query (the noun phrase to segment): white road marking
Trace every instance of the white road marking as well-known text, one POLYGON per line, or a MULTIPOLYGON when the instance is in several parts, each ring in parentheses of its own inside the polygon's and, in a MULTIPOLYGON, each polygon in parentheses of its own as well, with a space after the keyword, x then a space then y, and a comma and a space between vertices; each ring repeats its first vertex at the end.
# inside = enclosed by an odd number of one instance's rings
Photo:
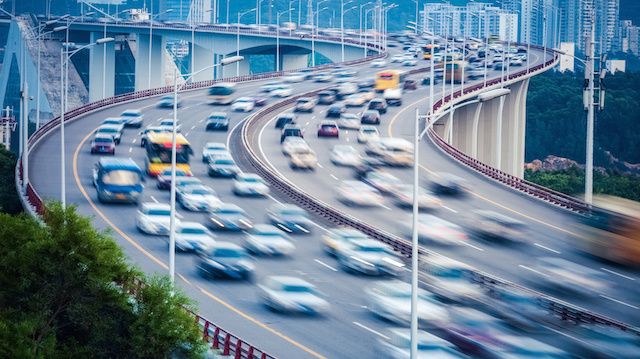
POLYGON ((484 251, 484 249, 476 246, 472 244, 465 241, 462 241, 462 245, 463 244, 471 248, 475 249, 479 251, 484 251))
POLYGON ((137 139, 135 137, 132 141, 132 144, 135 144, 137 139))
POLYGON ((544 273, 538 271, 532 268, 528 267, 524 265, 518 265, 518 267, 522 268, 529 271, 536 273, 543 276, 548 277, 548 275, 544 273))
POLYGON ((196 126, 194 125, 190 128, 191 130, 195 129, 196 126))
POLYGON ((443 208, 454 213, 458 213, 458 211, 453 209, 447 206, 443 205, 442 206, 443 208))
POLYGON ((315 120, 316 118, 316 117, 314 114, 311 118, 311 120, 315 120))
POLYGON ((131 153, 133 149, 131 146, 129 149, 129 153, 131 153))
POLYGON ((317 163, 317 166, 320 168, 325 168, 319 163, 317 163))
POLYGON ((635 278, 610 270, 606 268, 602 267, 603 268, 599 268, 604 271, 621 277, 632 281, 635 281, 635 278))
POLYGON ((534 245, 538 247, 554 253, 557 254, 561 254, 561 252, 548 247, 538 243, 534 243, 534 245))
POLYGON ((385 209, 390 211, 393 210, 389 207, 383 204, 380 205, 380 206, 385 209))
POLYGON ((600 297, 607 299, 620 304, 630 307, 634 309, 640 309, 640 307, 624 302, 611 297, 607 296, 603 294, 600 294, 600 297))
POLYGON ((330 174, 330 175, 334 180, 338 180, 340 179, 333 174, 330 174))
POLYGON ((307 121, 304 126, 304 127, 308 126, 310 122, 308 121, 307 121))
POLYGON ((314 259, 315 262, 333 271, 337 272, 338 270, 335 268, 329 265, 318 259, 314 259))
POLYGON ((383 338, 387 340, 391 339, 387 336, 366 326, 358 322, 355 322, 354 320, 353 324, 357 326, 383 338))
POLYGON ((350 142, 350 140, 347 136, 346 141, 349 142, 350 142))
POLYGON ((279 223, 278 222, 277 226, 286 232, 291 233, 292 231, 290 229, 283 225, 279 223))
POLYGON ((154 196, 150 196, 150 197, 155 203, 159 203, 159 202, 154 196))
POLYGON ((586 342, 578 338, 562 332, 551 327, 543 325, 543 327, 556 333, 564 336, 574 340, 580 342, 587 344, 589 344, 586 342))

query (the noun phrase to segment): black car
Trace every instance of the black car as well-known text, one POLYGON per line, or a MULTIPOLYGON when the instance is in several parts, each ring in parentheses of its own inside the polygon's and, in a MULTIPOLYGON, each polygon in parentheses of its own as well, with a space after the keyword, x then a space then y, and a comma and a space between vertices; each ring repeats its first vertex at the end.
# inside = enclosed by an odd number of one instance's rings
POLYGON ((275 127, 278 128, 283 128, 287 125, 292 125, 296 123, 295 119, 297 119, 295 115, 291 113, 283 113, 285 114, 281 114, 276 118, 275 127))
POLYGON ((252 280, 255 267, 253 258, 247 253, 245 249, 231 242, 222 242, 218 241, 213 247, 203 250, 198 253, 198 258, 196 266, 202 276, 208 278, 223 277, 235 279, 239 279, 252 280))
POLYGON ((346 110, 344 106, 340 105, 331 105, 327 110, 325 117, 328 118, 340 118, 341 114, 345 112, 346 112, 346 110))
POLYGON ((383 114, 387 113, 387 109, 388 107, 387 103, 385 99, 378 98, 374 98, 369 102, 368 107, 369 110, 377 110, 379 113, 383 114))
POLYGON ((416 90, 417 88, 417 82, 414 80, 405 80, 403 84, 403 89, 406 90, 416 90))
POLYGON ((227 114, 222 112, 213 112, 208 116, 206 126, 206 131, 215 130, 227 131, 229 126, 229 120, 227 114))
POLYGON ((330 105, 334 103, 335 103, 336 99, 335 95, 333 92, 329 91, 322 91, 318 93, 318 101, 317 103, 321 105, 330 105))
POLYGON ((299 126, 288 124, 289 125, 285 125, 281 132, 280 143, 284 142, 285 137, 299 137, 303 138, 303 132, 301 128, 299 126))
POLYGON ((378 111, 376 110, 366 110, 361 114, 360 121, 361 124, 368 124, 379 125, 380 123, 380 115, 378 111))

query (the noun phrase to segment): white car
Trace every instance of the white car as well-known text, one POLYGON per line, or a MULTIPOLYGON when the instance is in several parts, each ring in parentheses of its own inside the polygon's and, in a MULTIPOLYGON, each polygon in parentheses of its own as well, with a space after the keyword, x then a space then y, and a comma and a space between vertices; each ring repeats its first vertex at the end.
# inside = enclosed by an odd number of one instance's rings
POLYGON ((122 125, 101 125, 95 132, 96 136, 100 135, 111 136, 113 139, 115 144, 117 145, 121 142, 122 132, 122 125))
POLYGON ((279 312, 291 312, 309 314, 315 315, 324 313, 328 311, 330 307, 329 303, 321 297, 313 285, 302 279, 294 277, 284 276, 268 276, 263 283, 258 285, 259 290, 259 294, 265 306, 274 311, 279 312))
POLYGON ((405 266, 401 258, 397 256, 389 246, 379 241, 372 239, 366 239, 353 241, 348 245, 337 248, 336 255, 340 264, 341 268, 347 272, 357 272, 369 275, 390 275, 394 276, 399 275, 405 266))
POLYGON ((240 97, 233 101, 232 105, 231 103, 231 108, 233 111, 248 112, 252 111, 254 109, 255 105, 253 98, 247 97, 240 97))
POLYGON ((367 98, 361 94, 360 93, 356 93, 350 95, 346 97, 344 102, 345 106, 350 107, 359 107, 363 106, 367 102, 367 98))
MULTIPOLYGON (((442 206, 442 201, 434 195, 429 191, 421 187, 418 187, 418 207, 421 209, 433 210, 438 208, 442 206)), ((397 188, 395 192, 391 194, 395 197, 397 205, 401 207, 409 207, 413 206, 413 185, 403 184, 397 188)))
POLYGON ((283 84, 282 82, 278 81, 271 81, 261 86, 260 88, 262 92, 267 92, 269 93, 274 90, 282 86, 283 84))
MULTIPOLYGON (((418 330, 418 358, 457 359, 464 359, 468 357, 461 353, 455 345, 437 336, 422 330, 418 330)), ((381 358, 396 359, 409 359, 411 356, 410 352, 411 334, 409 328, 391 328, 385 338, 379 339, 376 352, 381 358)))
POLYGON ((352 206, 368 207, 379 206, 383 204, 383 198, 379 191, 372 187, 362 182, 356 181, 343 181, 338 188, 338 199, 345 204, 352 206))
POLYGON ((390 173, 383 171, 378 170, 372 171, 366 173, 363 178, 363 181, 383 193, 387 193, 391 194, 396 192, 400 189, 403 184, 399 179, 390 173))
POLYGON ((129 109, 124 111, 123 111, 120 116, 124 119, 126 119, 125 127, 132 127, 139 128, 143 125, 144 116, 141 111, 142 110, 136 109, 129 109))
POLYGON ((180 251, 192 251, 201 250, 209 248, 215 244, 215 236, 202 224, 195 222, 181 222, 176 226, 175 241, 176 249, 180 251))
POLYGON ((399 54, 392 56, 390 60, 391 63, 399 63, 405 60, 405 56, 402 54, 399 54))
POLYGON ((292 87, 288 85, 284 84, 283 84, 276 87, 270 91, 270 94, 274 97, 284 98, 292 95, 293 91, 292 87))
POLYGON ((304 139, 300 137, 294 136, 289 136, 285 138, 282 144, 282 151, 285 156, 290 156, 294 152, 301 150, 311 149, 310 147, 304 139))
MULTIPOLYGON (((410 325, 411 315, 411 284, 397 280, 388 282, 381 282, 365 290, 367 297, 367 308, 375 315, 399 325, 406 326, 410 325)), ((418 318, 420 325, 428 327, 439 327, 446 323, 449 319, 449 313, 443 303, 439 302, 428 292, 423 289, 418 289, 418 318)))
MULTIPOLYGON (((159 124, 159 126, 166 128, 170 132, 174 131, 173 130, 173 123, 174 123, 173 119, 162 119, 159 124)), ((176 132, 180 132, 181 130, 181 125, 179 120, 176 120, 176 132)))
POLYGON ((176 197, 183 208, 192 211, 208 211, 218 207, 223 203, 212 188, 202 185, 193 185, 191 186, 181 187, 177 190, 176 197))
POLYGON ((348 227, 343 227, 341 228, 329 229, 326 235, 325 234, 322 238, 323 247, 326 253, 330 255, 335 256, 338 248, 347 245, 353 241, 365 239, 370 239, 370 237, 363 233, 355 229, 348 227))
POLYGON ((319 73, 321 74, 314 75, 313 78, 314 82, 321 83, 331 82, 333 80, 333 76, 331 74, 327 73, 319 73))
POLYGON ((371 62, 371 67, 376 68, 382 68, 386 66, 387 64, 387 62, 386 61, 382 59, 378 59, 371 62))
POLYGON ((287 83, 296 83, 301 82, 305 80, 305 75, 304 73, 296 72, 292 72, 294 73, 289 73, 283 76, 283 81, 287 83))
POLYGON ((599 270, 572 262, 558 257, 544 257, 538 258, 537 262, 533 267, 533 273, 534 277, 530 277, 530 281, 552 288, 568 292, 579 293, 586 295, 597 295, 604 292, 608 289, 609 285, 607 281, 606 274, 599 270))
POLYGON ((408 67, 412 67, 416 66, 418 62, 417 60, 412 58, 413 59, 405 59, 402 63, 402 65, 408 67))
MULTIPOLYGON (((450 246, 461 245, 468 241, 468 237, 460 226, 433 215, 429 214, 420 214, 418 217, 418 234, 420 242, 426 242, 433 243, 445 246, 450 246)), ((407 237, 411 237, 412 231, 412 221, 406 221, 401 224, 403 232, 407 237)))
MULTIPOLYGON (((149 202, 142 203, 136 214, 136 227, 143 233, 154 235, 169 235, 170 217, 170 205, 168 204, 149 202)), ((179 223, 176 217, 176 224, 179 223)))
POLYGON ((230 157, 230 154, 226 146, 227 145, 223 143, 213 142, 207 142, 203 148, 202 153, 202 161, 207 162, 210 157, 217 156, 226 157, 230 157))
POLYGON ((343 113, 337 121, 338 127, 342 129, 351 129, 358 130, 360 127, 360 119, 357 114, 347 113, 343 113))
POLYGON ((436 255, 432 255, 421 258, 421 269, 423 269, 424 280, 431 285, 430 291, 443 300, 467 304, 476 302, 484 297, 485 293, 481 287, 473 282, 472 276, 473 268, 463 263, 444 257, 436 255))
POLYGON ((347 166, 353 167, 362 163, 362 157, 359 151, 352 146, 348 145, 334 145, 330 153, 330 161, 336 165, 347 166))
POLYGON ((269 192, 269 188, 262 178, 256 174, 250 173, 238 173, 234 179, 233 184, 233 193, 240 196, 266 196, 269 192))
POLYGON ((368 125, 362 125, 359 129, 357 139, 359 144, 360 143, 366 143, 370 140, 374 139, 378 139, 380 138, 380 134, 378 129, 376 126, 368 125))
POLYGON ((295 251, 295 246, 289 236, 280 229, 272 225, 264 224, 257 224, 245 235, 244 246, 251 254, 271 255, 284 256, 290 255, 295 251))

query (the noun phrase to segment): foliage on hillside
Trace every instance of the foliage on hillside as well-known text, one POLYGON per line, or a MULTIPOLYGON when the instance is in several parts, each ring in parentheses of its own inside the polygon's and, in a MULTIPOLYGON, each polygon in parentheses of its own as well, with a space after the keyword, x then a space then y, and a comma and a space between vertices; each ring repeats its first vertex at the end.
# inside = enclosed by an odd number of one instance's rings
POLYGON ((0 145, 0 213, 2 212, 10 214, 16 214, 21 212, 22 208, 16 191, 15 180, 15 174, 16 158, 14 154, 4 148, 4 146, 0 145))
POLYGON ((0 357, 7 358, 192 358, 201 357, 205 348, 195 320, 184 308, 195 308, 185 295, 175 290, 167 278, 146 278, 128 264, 122 251, 108 235, 98 232, 92 227, 90 219, 77 214, 73 207, 65 211, 57 204, 50 204, 45 217, 46 227, 26 215, 14 216, 0 213, 0 330, 0 357), (135 297, 128 294, 124 288, 134 288, 133 278, 143 278, 148 286, 138 290, 135 297))

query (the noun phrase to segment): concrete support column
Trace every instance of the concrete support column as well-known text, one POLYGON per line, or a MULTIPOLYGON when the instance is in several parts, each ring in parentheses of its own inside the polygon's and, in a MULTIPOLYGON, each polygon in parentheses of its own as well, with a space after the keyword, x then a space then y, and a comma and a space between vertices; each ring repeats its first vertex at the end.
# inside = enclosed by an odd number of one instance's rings
POLYGON ((521 106, 526 106, 526 95, 527 81, 521 81, 511 86, 511 94, 506 99, 504 111, 503 131, 502 132, 503 144, 505 149, 502 153, 502 170, 515 176, 519 175, 524 163, 524 154, 521 150, 521 135, 520 126, 523 125, 523 119, 520 117, 525 115, 521 110, 521 106))
MULTIPOLYGON (((108 43, 92 46, 90 50, 89 81, 89 101, 95 101, 114 96, 115 90, 115 45, 113 41, 108 43)), ((89 41, 94 42, 103 37, 103 33, 91 33, 89 41)))
POLYGON ((452 138, 451 145, 468 155, 471 155, 473 126, 475 111, 477 105, 466 105, 456 110, 454 119, 451 130, 452 138))
POLYGON ((477 160, 495 167, 496 163, 495 156, 498 141, 496 137, 497 129, 498 115, 500 111, 500 99, 493 99, 484 103, 481 115, 478 122, 477 143, 477 160))
POLYGON ((483 107, 483 103, 479 102, 476 106, 473 116, 472 122, 471 135, 471 139, 470 156, 475 159, 478 159, 478 138, 479 134, 478 132, 480 115, 483 107))
POLYGON ((530 79, 528 78, 522 82, 522 92, 520 98, 520 102, 518 108, 518 138, 515 157, 518 161, 518 166, 516 171, 514 171, 514 175, 520 178, 524 178, 525 147, 526 119, 526 107, 528 88, 529 83, 530 79))
POLYGON ((499 107, 497 115, 495 130, 495 145, 492 165, 496 168, 502 170, 502 141, 503 135, 502 131, 503 125, 503 116, 504 110, 505 96, 499 98, 499 107))
MULTIPOLYGON (((190 54, 194 57, 194 67, 190 72, 195 72, 207 67, 212 66, 215 62, 215 55, 213 50, 195 45, 194 48, 194 54, 190 54)), ((194 82, 210 80, 214 79, 214 69, 208 69, 197 74, 192 77, 194 82)))
POLYGON ((291 70, 300 69, 308 67, 309 61, 309 54, 281 54, 280 58, 281 60, 281 69, 286 71, 287 70, 291 70))
POLYGON ((164 42, 161 36, 151 36, 151 42, 148 35, 140 34, 137 38, 137 52, 135 58, 135 89, 137 91, 164 86, 164 77, 166 60, 164 54, 165 49, 164 42), (151 50, 151 56, 149 56, 149 50, 151 50), (151 58, 151 66, 148 65, 151 58))

